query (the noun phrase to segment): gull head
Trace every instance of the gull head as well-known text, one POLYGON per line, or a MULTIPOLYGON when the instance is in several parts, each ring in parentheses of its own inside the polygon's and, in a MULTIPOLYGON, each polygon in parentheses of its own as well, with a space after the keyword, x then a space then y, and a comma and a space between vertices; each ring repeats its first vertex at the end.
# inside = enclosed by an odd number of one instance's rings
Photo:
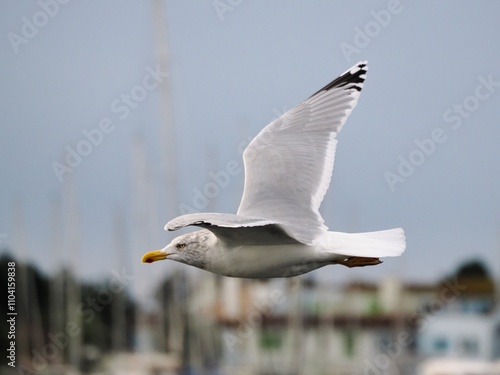
POLYGON ((163 249, 151 251, 145 254, 142 258, 142 263, 152 263, 156 261, 168 259, 194 266, 199 268, 204 269, 206 264, 206 251, 214 244, 215 236, 207 230, 201 230, 194 232, 185 234, 177 237, 163 249))

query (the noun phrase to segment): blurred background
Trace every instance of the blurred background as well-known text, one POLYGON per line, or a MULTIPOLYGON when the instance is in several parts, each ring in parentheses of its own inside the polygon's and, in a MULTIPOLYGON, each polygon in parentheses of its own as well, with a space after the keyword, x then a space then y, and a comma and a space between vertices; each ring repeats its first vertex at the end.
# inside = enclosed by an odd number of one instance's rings
POLYGON ((498 284, 500 275, 500 105, 500 49, 498 45, 500 2, 387 0, 370 2, 209 0, 194 2, 163 1, 93 1, 45 0, 22 2, 9 0, 0 4, 0 274, 2 278, 0 340, 3 352, 1 374, 468 374, 500 373, 500 320, 498 284), (408 250, 400 258, 386 258, 381 266, 356 269, 329 267, 289 280, 243 280, 220 277, 172 262, 140 264, 143 253, 164 246, 175 236, 162 230, 165 222, 181 214, 200 211, 236 212, 241 195, 244 176, 241 153, 252 138, 266 125, 362 59, 369 62, 368 76, 359 103, 339 136, 333 179, 321 209, 328 226, 336 231, 359 232, 402 226, 406 231, 408 250))

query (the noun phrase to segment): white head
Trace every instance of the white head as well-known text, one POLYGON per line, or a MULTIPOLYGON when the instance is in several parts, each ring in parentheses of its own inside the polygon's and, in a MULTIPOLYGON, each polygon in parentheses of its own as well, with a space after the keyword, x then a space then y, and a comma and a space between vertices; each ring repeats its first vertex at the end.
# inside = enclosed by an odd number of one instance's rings
POLYGON ((209 230, 201 230, 194 232, 185 234, 177 237, 163 249, 149 252, 142 257, 142 263, 151 263, 160 260, 168 259, 183 263, 203 269, 205 268, 206 262, 206 251, 213 245, 216 238, 209 230))

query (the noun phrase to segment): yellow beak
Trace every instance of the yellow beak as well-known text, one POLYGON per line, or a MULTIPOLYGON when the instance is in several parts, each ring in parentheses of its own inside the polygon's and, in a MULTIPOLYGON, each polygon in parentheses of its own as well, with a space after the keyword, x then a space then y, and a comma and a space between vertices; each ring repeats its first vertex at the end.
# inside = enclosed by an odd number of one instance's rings
POLYGON ((142 257, 142 263, 151 263, 160 260, 165 260, 168 254, 161 252, 161 250, 155 250, 147 253, 142 257))

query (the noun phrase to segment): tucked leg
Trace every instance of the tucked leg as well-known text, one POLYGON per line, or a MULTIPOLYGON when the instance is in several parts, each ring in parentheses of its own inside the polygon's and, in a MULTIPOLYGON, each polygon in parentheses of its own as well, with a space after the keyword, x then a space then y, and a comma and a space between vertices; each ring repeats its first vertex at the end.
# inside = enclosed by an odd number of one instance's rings
POLYGON ((356 257, 351 257, 341 260, 337 260, 336 263, 343 265, 350 268, 356 267, 360 267, 376 265, 380 264, 383 262, 378 258, 356 257))

